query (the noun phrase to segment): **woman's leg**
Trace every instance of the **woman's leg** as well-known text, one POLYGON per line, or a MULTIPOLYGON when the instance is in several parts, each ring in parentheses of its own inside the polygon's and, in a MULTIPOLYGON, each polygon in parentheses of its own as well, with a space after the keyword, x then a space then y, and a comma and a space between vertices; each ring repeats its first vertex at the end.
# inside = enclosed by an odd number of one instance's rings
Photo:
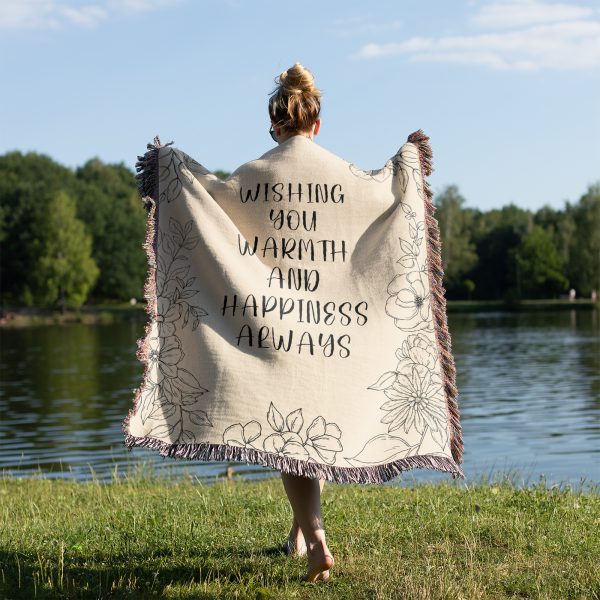
POLYGON ((322 484, 320 480, 288 474, 282 472, 282 481, 296 519, 305 539, 308 558, 308 569, 304 579, 308 581, 314 581, 319 578, 324 578, 328 575, 327 571, 333 566, 334 560, 327 546, 321 513, 320 499, 322 484))
MULTIPOLYGON (((302 555, 306 554, 306 543, 301 529, 298 522, 295 512, 293 513, 293 522, 288 536, 288 540, 292 548, 293 554, 302 555)), ((325 481, 324 479, 320 479, 320 493, 322 493, 325 481)))

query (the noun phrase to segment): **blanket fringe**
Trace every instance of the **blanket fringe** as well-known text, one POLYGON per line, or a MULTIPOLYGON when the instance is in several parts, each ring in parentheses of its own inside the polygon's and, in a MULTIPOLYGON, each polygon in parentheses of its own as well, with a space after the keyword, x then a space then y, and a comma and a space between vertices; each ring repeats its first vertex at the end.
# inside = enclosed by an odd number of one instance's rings
POLYGON ((174 144, 174 140, 163 145, 161 143, 158 135, 154 138, 153 143, 146 144, 148 151, 142 156, 137 156, 138 160, 135 165, 137 173, 135 176, 137 189, 148 213, 153 203, 158 203, 158 187, 159 177, 158 158, 159 148, 168 146, 174 144))
POLYGON ((448 329, 447 320, 445 289, 443 285, 443 272, 441 251, 442 245, 438 221, 434 215, 436 208, 432 200, 433 194, 426 179, 433 171, 432 158, 432 152, 429 142, 429 137, 420 129, 408 135, 407 141, 416 145, 419 152, 423 189, 425 193, 426 221, 428 236, 428 248, 429 278, 432 297, 432 305, 435 327, 444 375, 444 386, 446 393, 451 429, 451 453, 457 464, 463 464, 463 441, 457 400, 458 392, 456 385, 456 372, 454 358, 451 349, 451 336, 448 329))
MULTIPOLYGON (((385 464, 348 467, 321 464, 247 447, 206 442, 190 444, 169 443, 153 437, 137 437, 129 434, 129 421, 137 412, 144 384, 149 374, 149 338, 157 307, 156 277, 159 177, 158 156, 160 148, 174 143, 162 145, 157 135, 153 144, 147 144, 148 151, 142 156, 138 156, 137 168, 137 188, 147 210, 146 238, 143 246, 146 252, 148 264, 148 272, 144 287, 144 297, 146 301, 146 311, 150 317, 145 326, 144 336, 137 341, 137 358, 145 364, 142 383, 135 391, 134 406, 123 421, 124 444, 130 451, 137 446, 159 451, 162 457, 214 462, 230 461, 261 465, 290 474, 312 478, 318 478, 337 483, 381 484, 394 478, 404 471, 415 468, 429 468, 451 473, 454 479, 466 477, 458 464, 462 443, 456 405, 451 402, 456 391, 453 381, 453 367, 449 336, 443 319, 445 307, 440 273, 434 280, 436 297, 435 310, 438 335, 441 342, 447 350, 443 353, 446 376, 446 387, 453 418, 452 454, 455 460, 445 456, 432 454, 405 457, 385 464)), ((418 141, 422 160, 430 161, 431 153, 425 137, 415 137, 421 130, 410 135, 408 141, 418 141)), ((439 229, 436 235, 437 221, 431 217, 427 221, 432 249, 439 254, 439 229)), ((430 173, 430 162, 422 162, 422 172, 430 173)), ((441 262, 430 258, 438 274, 441 262)), ((424 186, 429 200, 430 194, 425 182, 424 186)))
POLYGON ((199 443, 193 444, 172 444, 153 438, 127 435, 125 441, 130 450, 136 446, 157 450, 163 458, 173 458, 203 461, 222 461, 245 462, 249 464, 257 464, 291 474, 311 478, 317 478, 336 483, 381 484, 394 478, 404 471, 415 468, 429 468, 452 473, 454 480, 459 476, 464 479, 462 471, 450 457, 433 454, 429 455, 409 456, 386 464, 356 467, 343 467, 316 463, 246 447, 226 444, 199 443))
MULTIPOLYGON (((148 151, 142 156, 138 156, 136 181, 137 189, 147 212, 145 240, 142 246, 146 254, 148 265, 147 277, 144 284, 143 293, 146 302, 145 311, 149 315, 144 328, 144 335, 137 340, 136 357, 145 365, 141 385, 133 390, 134 394, 134 404, 122 422, 122 430, 125 435, 129 435, 129 421, 137 412, 140 401, 144 383, 148 378, 150 365, 148 360, 150 344, 150 335, 157 308, 156 277, 156 270, 158 211, 158 154, 159 148, 163 147, 157 134, 154 139, 154 144, 147 143, 148 151)), ((171 141, 164 146, 175 143, 171 141)))

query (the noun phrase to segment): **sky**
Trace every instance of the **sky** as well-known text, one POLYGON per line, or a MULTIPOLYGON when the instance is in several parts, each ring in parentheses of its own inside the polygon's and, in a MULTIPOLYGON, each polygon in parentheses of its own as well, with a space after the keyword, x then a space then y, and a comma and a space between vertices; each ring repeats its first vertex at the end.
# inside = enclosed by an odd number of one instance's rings
POLYGON ((271 149, 267 104, 277 76, 298 61, 312 71, 322 92, 321 129, 314 142, 365 169, 380 168, 405 142, 410 133, 421 129, 430 137, 434 171, 427 179, 435 195, 454 184, 465 199, 464 206, 487 210, 513 204, 534 210, 546 205, 562 210, 566 201, 575 203, 591 184, 600 182, 600 3, 596 0, 436 0, 275 2, 270 0, 0 0, 0 154, 13 150, 40 152, 73 169, 93 157, 134 168, 136 159, 157 134, 163 144, 170 141, 211 170, 231 170, 271 149))

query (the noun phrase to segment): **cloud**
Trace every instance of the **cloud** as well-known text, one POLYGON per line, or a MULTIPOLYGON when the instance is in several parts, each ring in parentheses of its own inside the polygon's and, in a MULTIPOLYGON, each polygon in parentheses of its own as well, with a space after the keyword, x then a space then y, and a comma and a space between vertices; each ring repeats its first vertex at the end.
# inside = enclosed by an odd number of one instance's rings
POLYGON ((500 29, 508 27, 512 30, 436 37, 414 36, 403 41, 387 43, 372 43, 362 46, 355 56, 359 58, 374 59, 388 56, 405 55, 410 62, 434 62, 479 65, 498 70, 533 71, 543 69, 556 69, 567 70, 593 68, 600 65, 600 20, 581 18, 593 14, 590 9, 564 4, 551 4, 536 0, 510 0, 481 6, 480 12, 469 19, 476 26, 500 29))
POLYGON ((131 13, 152 10, 178 2, 180 0, 107 0, 82 6, 75 6, 63 0, 0 0, 0 29, 61 29, 66 26, 93 28, 113 14, 118 13, 131 13))
POLYGON ((0 0, 0 29, 16 29, 29 28, 36 29, 43 28, 56 29, 65 24, 71 24, 86 27, 93 26, 106 17, 107 13, 104 7, 97 4, 90 4, 83 7, 75 7, 52 0, 0 0))
POLYGON ((107 0, 107 5, 111 10, 127 12, 144 12, 158 9, 175 4, 181 0, 107 0))
POLYGON ((594 11, 590 8, 561 3, 550 3, 538 0, 506 0, 501 2, 495 2, 483 5, 479 13, 470 18, 470 22, 475 25, 488 28, 519 27, 537 24, 583 19, 592 15, 594 11))

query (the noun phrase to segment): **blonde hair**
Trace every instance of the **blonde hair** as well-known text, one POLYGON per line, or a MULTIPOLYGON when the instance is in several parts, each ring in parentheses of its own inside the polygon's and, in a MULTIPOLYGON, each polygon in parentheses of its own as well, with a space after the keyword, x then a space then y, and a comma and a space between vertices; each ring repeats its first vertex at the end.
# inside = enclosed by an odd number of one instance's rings
POLYGON ((299 63, 295 63, 292 67, 280 74, 275 80, 277 86, 271 93, 268 106, 269 115, 274 124, 285 131, 302 132, 309 130, 319 117, 321 92, 314 84, 314 77, 311 72, 299 63))

